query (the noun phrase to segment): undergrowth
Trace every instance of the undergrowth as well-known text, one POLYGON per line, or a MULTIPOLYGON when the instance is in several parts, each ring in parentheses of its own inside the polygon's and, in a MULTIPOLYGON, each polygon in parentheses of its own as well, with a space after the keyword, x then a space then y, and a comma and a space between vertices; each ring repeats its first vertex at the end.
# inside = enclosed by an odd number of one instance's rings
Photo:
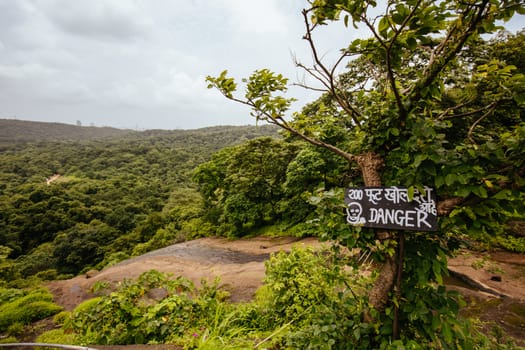
POLYGON ((368 307, 368 293, 375 276, 352 267, 352 262, 330 250, 317 251, 295 248, 290 252, 273 255, 266 263, 266 276, 263 287, 258 290, 253 302, 234 304, 227 302, 228 294, 218 287, 218 281, 203 281, 199 287, 184 278, 171 276, 154 270, 144 273, 136 280, 125 280, 113 291, 83 303, 70 313, 61 313, 57 318, 63 327, 44 334, 38 339, 49 342, 65 342, 78 345, 99 344, 173 344, 182 346, 186 349, 387 349, 501 349, 512 348, 511 345, 498 345, 480 334, 471 323, 462 321, 454 308, 449 307, 457 302, 440 288, 428 288, 424 292, 449 311, 447 316, 433 315, 420 300, 414 297, 414 303, 400 307, 400 312, 411 311, 405 317, 400 339, 391 339, 391 324, 388 318, 377 317, 374 323, 364 322, 362 315, 368 307), (435 333, 431 337, 419 329, 418 320, 428 316, 435 333), (458 333, 462 336, 461 348, 457 339, 458 333))

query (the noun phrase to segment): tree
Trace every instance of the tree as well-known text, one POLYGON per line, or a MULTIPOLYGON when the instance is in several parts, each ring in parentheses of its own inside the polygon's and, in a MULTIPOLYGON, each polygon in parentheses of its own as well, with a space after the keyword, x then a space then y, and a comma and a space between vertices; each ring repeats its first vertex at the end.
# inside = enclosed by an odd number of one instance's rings
POLYGON ((204 199, 207 219, 217 225, 226 235, 243 235, 243 227, 258 227, 265 223, 278 220, 281 213, 279 202, 285 197, 284 184, 281 180, 286 177, 287 166, 296 154, 296 146, 270 137, 264 137, 250 140, 240 145, 226 148, 214 154, 212 160, 197 167, 193 175, 194 181, 199 185, 199 189, 204 199))
POLYGON ((390 327, 393 338, 415 339, 422 336, 431 342, 454 343, 466 338, 450 336, 451 328, 439 322, 435 325, 429 316, 439 299, 452 310, 449 298, 431 283, 441 281, 441 276, 446 270, 446 252, 453 248, 450 234, 486 235, 499 233, 507 219, 523 211, 525 166, 524 77, 515 67, 487 50, 485 57, 475 53, 475 45, 482 40, 481 35, 496 32, 495 20, 508 20, 517 12, 523 14, 525 10, 520 1, 471 0, 467 1, 392 1, 378 9, 375 1, 312 0, 302 13, 306 30, 304 37, 311 50, 314 64, 308 65, 296 60, 297 67, 313 78, 317 85, 300 83, 303 87, 324 92, 321 98, 290 118, 287 114, 294 99, 285 97, 289 79, 263 68, 245 80, 245 97, 236 96, 237 84, 224 70, 218 77, 208 77, 209 87, 215 87, 227 98, 251 107, 254 118, 276 125, 311 144, 328 150, 347 160, 351 169, 357 173, 348 184, 369 186, 400 185, 423 191, 425 185, 434 187, 439 195, 438 209, 440 230, 435 234, 409 234, 349 227, 350 232, 332 232, 329 237, 347 244, 375 251, 379 274, 369 295, 370 308, 363 316, 366 321, 379 323, 384 331, 390 327), (319 27, 341 19, 347 28, 367 29, 370 37, 356 39, 341 49, 339 57, 332 66, 325 65, 313 35, 319 27), (410 323, 400 332, 400 322, 410 323), (404 268, 406 278, 401 279, 404 268))
POLYGON ((56 269, 62 273, 78 273, 84 268, 93 266, 102 261, 106 253, 110 253, 111 246, 106 245, 118 237, 119 233, 117 230, 98 220, 92 220, 89 224, 79 223, 68 230, 60 233, 55 238, 54 242, 53 258, 57 260, 59 264, 56 269))

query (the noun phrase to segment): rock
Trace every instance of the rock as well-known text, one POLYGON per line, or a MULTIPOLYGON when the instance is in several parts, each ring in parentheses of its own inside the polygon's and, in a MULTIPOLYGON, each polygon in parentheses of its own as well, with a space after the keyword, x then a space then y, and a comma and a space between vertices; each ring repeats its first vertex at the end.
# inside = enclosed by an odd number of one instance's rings
POLYGON ((94 270, 89 270, 85 275, 86 279, 92 278, 96 276, 99 272, 100 271, 94 270))
POLYGON ((499 275, 495 275, 491 277, 490 280, 498 282, 501 282, 502 281, 502 277, 499 275))

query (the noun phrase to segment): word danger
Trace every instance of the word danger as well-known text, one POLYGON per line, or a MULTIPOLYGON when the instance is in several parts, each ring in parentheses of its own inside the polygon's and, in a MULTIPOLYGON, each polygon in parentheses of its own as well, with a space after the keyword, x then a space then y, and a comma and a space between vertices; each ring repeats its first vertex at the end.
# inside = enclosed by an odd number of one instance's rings
POLYGON ((437 217, 436 196, 433 188, 425 187, 422 194, 416 188, 411 199, 407 188, 406 187, 367 187, 347 188, 345 192, 346 216, 348 224, 359 226, 377 228, 409 230, 420 231, 437 231, 437 217))

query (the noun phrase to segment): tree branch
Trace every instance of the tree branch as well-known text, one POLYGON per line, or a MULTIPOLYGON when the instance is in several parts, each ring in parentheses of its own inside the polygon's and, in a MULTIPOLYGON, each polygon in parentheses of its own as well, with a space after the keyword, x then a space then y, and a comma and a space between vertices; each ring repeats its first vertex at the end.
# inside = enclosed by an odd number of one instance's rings
POLYGON ((333 145, 324 142, 318 139, 312 138, 289 125, 281 116, 277 117, 269 114, 269 113, 258 110, 253 101, 247 100, 243 100, 235 97, 231 95, 227 95, 219 89, 224 96, 228 99, 248 106, 255 110, 264 117, 261 119, 263 119, 270 123, 288 131, 294 135, 313 145, 317 146, 322 147, 344 158, 349 162, 354 162, 358 163, 360 158, 357 156, 350 153, 346 152, 339 148, 333 145))
POLYGON ((435 120, 440 120, 453 119, 469 115, 474 114, 485 109, 485 107, 482 108, 476 111, 469 112, 455 115, 448 116, 446 115, 455 110, 462 108, 475 101, 475 98, 455 106, 448 108, 435 118, 437 119, 435 120))
MULTIPOLYGON (((390 83, 391 88, 394 94, 400 115, 402 119, 406 119, 407 112, 401 98, 401 96, 397 87, 396 81, 391 63, 390 56, 392 51, 393 45, 399 35, 403 30, 414 15, 416 11, 419 7, 422 1, 423 0, 419 0, 414 6, 412 10, 408 16, 404 20, 397 30, 395 27, 391 27, 394 32, 395 33, 386 49, 387 50, 386 55, 387 70, 388 72, 387 77, 390 83)), ((376 37, 377 39, 377 34, 373 33, 376 37)))
MULTIPOLYGON (((490 6, 490 0, 483 0, 481 4, 477 6, 469 6, 456 21, 458 23, 468 22, 467 30, 457 33, 459 26, 453 26, 446 37, 436 49, 428 65, 423 74, 423 78, 417 83, 413 87, 409 94, 411 95, 408 99, 413 104, 420 100, 422 95, 422 91, 433 83, 437 77, 449 63, 459 52, 464 46, 467 40, 476 30, 486 16, 488 16, 490 6), (448 43, 452 43, 450 48, 448 43), (439 57, 439 59, 434 58, 439 57)), ((408 105, 408 110, 412 109, 408 105)))
POLYGON ((437 205, 437 212, 438 216, 445 216, 449 214, 455 207, 461 204, 466 201, 466 198, 456 197, 451 197, 453 198, 449 198, 439 201, 437 205))
MULTIPOLYGON (((362 117, 360 112, 349 103, 348 100, 344 94, 339 92, 336 86, 335 77, 337 68, 344 58, 349 56, 344 52, 338 59, 331 69, 329 69, 325 66, 320 58, 316 47, 312 37, 312 31, 313 27, 311 27, 308 18, 308 10, 303 10, 302 12, 306 30, 306 33, 303 37, 309 44, 314 60, 314 71, 320 74, 320 76, 312 75, 323 84, 332 95, 343 110, 350 116, 357 127, 361 126, 360 118, 362 117)), ((303 67, 311 75, 311 70, 303 67)))
POLYGON ((490 105, 485 107, 490 109, 486 112, 479 118, 473 123, 469 129, 467 136, 470 141, 474 144, 476 144, 472 136, 473 131, 478 124, 495 110, 497 103, 498 102, 492 102, 490 105))

